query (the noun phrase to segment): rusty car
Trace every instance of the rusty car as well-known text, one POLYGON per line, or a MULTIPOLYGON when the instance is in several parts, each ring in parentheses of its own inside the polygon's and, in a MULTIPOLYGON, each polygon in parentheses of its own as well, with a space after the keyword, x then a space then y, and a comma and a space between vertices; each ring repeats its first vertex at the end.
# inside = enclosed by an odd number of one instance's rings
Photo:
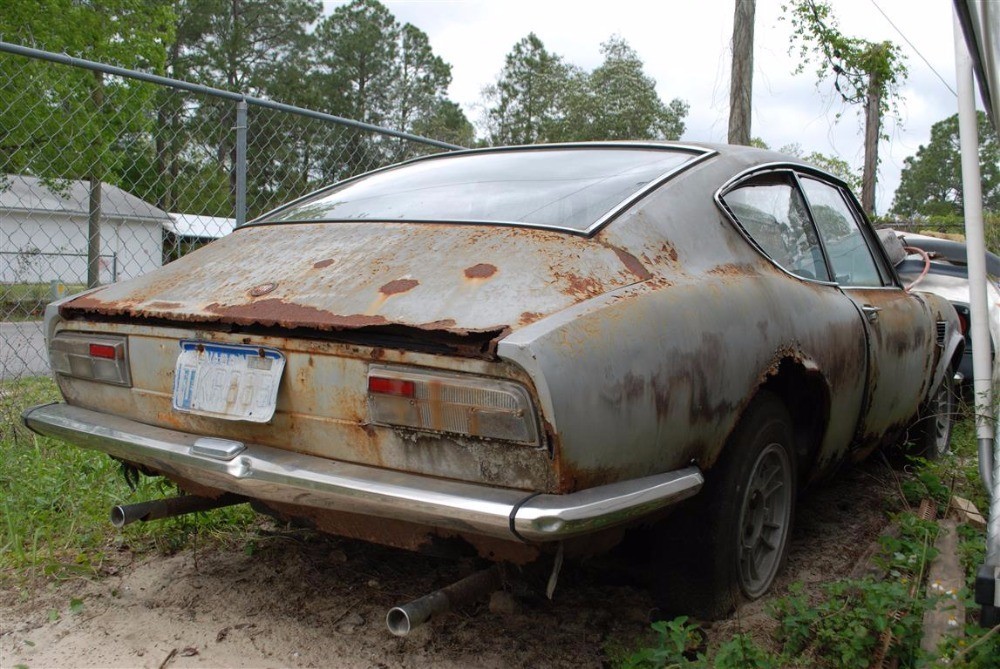
MULTIPOLYGON (((109 454, 141 472, 174 480, 197 508, 249 498, 256 509, 339 535, 414 549, 460 544, 493 561, 524 563, 609 549, 637 526, 652 534, 652 556, 671 556, 655 576, 655 592, 666 607, 712 617, 768 590, 786 555, 797 495, 802 487, 908 431, 940 449, 949 437, 949 421, 938 419, 965 341, 952 306, 939 297, 905 290, 857 201, 842 181, 796 159, 755 148, 704 144, 613 142, 474 149, 421 157, 336 183, 250 221, 230 234, 151 273, 54 302, 46 311, 45 327, 52 368, 64 401, 28 409, 23 420, 32 430, 109 454)), ((153 504, 154 516, 180 512, 153 504)))

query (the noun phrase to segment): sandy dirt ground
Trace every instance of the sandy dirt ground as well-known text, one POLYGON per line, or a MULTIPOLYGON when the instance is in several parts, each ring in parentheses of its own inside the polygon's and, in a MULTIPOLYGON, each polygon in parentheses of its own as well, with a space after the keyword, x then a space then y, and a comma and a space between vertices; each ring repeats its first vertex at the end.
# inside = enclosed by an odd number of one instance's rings
MULTIPOLYGON (((193 667, 600 667, 613 665, 617 650, 642 638, 657 613, 648 590, 622 577, 608 560, 567 562, 552 602, 518 576, 507 579, 503 594, 460 611, 443 614, 404 638, 393 637, 384 626, 387 609, 453 582, 474 570, 474 564, 435 558, 302 532, 275 530, 258 541, 253 551, 190 549, 171 556, 148 555, 136 560, 124 546, 100 578, 0 590, 0 667, 142 667, 154 669, 193 667)), ((883 500, 893 494, 890 471, 874 461, 810 492, 800 504, 788 566, 769 598, 743 605, 731 618, 707 626, 708 638, 718 640, 746 630, 765 640, 774 624, 766 614, 767 600, 782 594, 793 581, 803 581, 807 587, 850 574, 886 524, 883 500)))

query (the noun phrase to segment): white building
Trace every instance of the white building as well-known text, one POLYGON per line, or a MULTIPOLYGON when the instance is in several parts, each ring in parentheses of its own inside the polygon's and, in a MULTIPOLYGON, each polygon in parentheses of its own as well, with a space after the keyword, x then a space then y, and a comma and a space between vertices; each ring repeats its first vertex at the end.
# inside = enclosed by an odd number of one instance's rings
MULTIPOLYGON (((87 276, 87 252, 89 185, 86 181, 58 181, 48 184, 35 177, 0 174, 0 283, 48 283, 53 280, 68 284, 85 284, 87 276)), ((115 186, 103 184, 101 203, 101 284, 134 277, 162 265, 162 226, 173 223, 167 213, 115 186)))
POLYGON ((196 242, 206 242, 220 238, 232 232, 235 227, 235 218, 177 213, 169 213, 171 221, 164 221, 163 228, 180 240, 196 242))

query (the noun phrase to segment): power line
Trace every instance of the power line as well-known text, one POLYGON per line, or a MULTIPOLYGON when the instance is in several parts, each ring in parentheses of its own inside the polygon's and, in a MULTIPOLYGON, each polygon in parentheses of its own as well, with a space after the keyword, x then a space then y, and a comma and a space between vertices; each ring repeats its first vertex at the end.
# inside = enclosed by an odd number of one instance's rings
POLYGON ((957 94, 951 86, 933 66, 927 59, 895 24, 881 7, 877 4, 876 0, 870 0, 875 7, 883 16, 902 38, 911 48, 925 63, 951 93, 957 97, 957 94))

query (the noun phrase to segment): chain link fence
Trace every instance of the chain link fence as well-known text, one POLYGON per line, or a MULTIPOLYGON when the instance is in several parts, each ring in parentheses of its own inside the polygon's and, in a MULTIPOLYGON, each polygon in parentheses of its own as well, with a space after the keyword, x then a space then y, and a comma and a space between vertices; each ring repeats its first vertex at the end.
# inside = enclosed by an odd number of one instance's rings
POLYGON ((231 232, 236 225, 323 185, 420 154, 458 148, 441 142, 244 95, 117 68, 0 42, 0 381, 49 373, 40 320, 47 302, 90 286, 134 278, 231 232))

